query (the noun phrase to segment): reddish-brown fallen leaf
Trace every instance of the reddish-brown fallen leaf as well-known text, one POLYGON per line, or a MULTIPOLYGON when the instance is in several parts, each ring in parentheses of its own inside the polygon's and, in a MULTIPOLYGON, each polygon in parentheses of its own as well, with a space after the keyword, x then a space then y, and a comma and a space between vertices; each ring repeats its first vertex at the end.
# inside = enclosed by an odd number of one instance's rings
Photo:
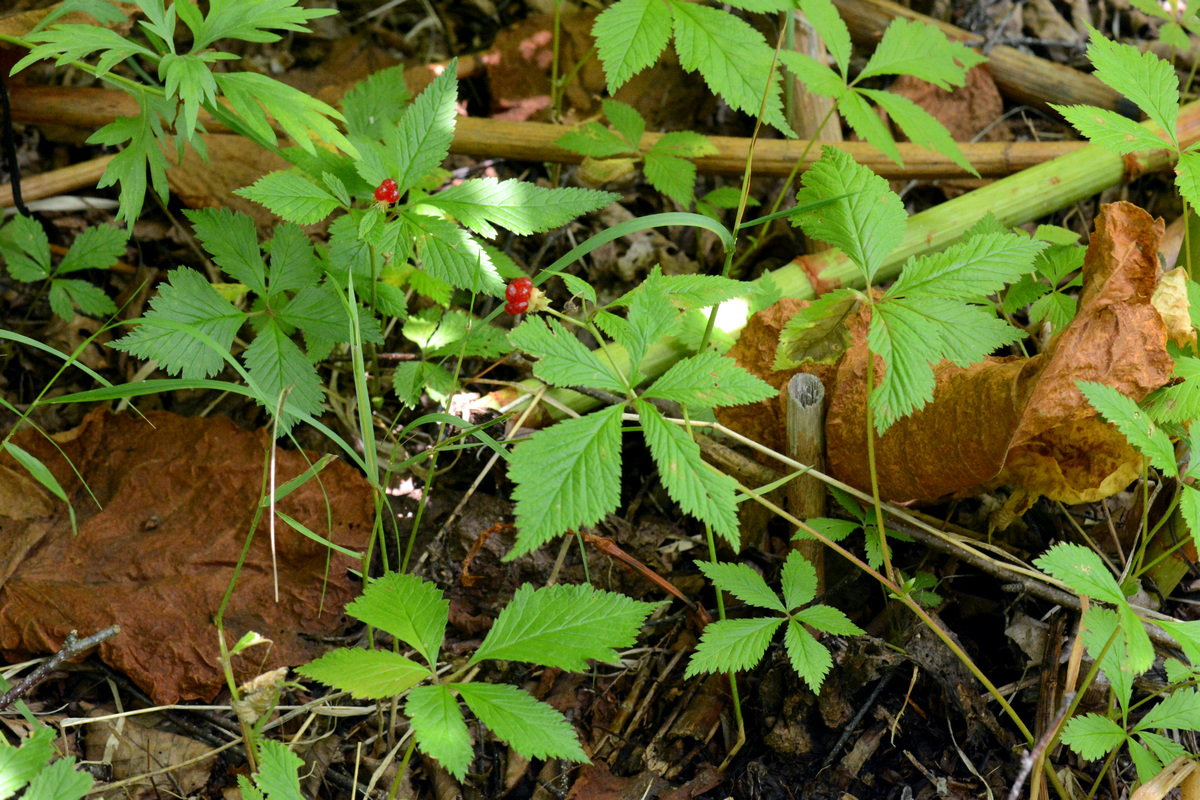
MULTIPOLYGON (((124 672, 159 703, 212 699, 224 684, 217 662, 217 639, 213 620, 241 552, 259 497, 267 436, 262 432, 241 431, 228 418, 194 419, 153 411, 144 419, 97 410, 78 427, 54 437, 63 455, 48 441, 23 431, 16 442, 46 463, 72 499, 79 519, 79 537, 73 537, 63 505, 55 500, 51 514, 32 519, 0 515, 0 650, 9 659, 55 650, 70 630, 93 631, 118 622, 123 632, 99 648, 102 659, 124 672), (62 455, 78 470, 104 509, 98 510, 62 455)), ((342 622, 342 607, 359 591, 346 569, 358 563, 330 551, 279 522, 276 527, 280 599, 275 601, 265 512, 225 618, 227 642, 253 630, 274 641, 269 653, 254 648, 239 679, 273 667, 303 663, 322 652, 308 637, 333 632, 342 622)), ((335 460, 314 480, 280 500, 278 509, 327 536, 327 494, 334 542, 361 551, 371 534, 373 507, 369 485, 353 468, 335 460)), ((280 484, 308 468, 302 452, 277 450, 277 479, 280 484)), ((0 465, 0 482, 9 482, 19 472, 6 457, 0 465)))

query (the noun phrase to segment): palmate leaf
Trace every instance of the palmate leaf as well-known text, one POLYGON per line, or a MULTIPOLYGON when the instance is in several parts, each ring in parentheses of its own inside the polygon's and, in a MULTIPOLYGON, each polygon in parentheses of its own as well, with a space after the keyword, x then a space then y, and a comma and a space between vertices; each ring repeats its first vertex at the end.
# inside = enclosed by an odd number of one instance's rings
POLYGON ((164 90, 169 97, 177 98, 181 104, 180 130, 184 137, 190 139, 195 131, 199 109, 202 104, 216 102, 217 86, 211 70, 206 62, 217 54, 179 56, 172 53, 166 53, 159 63, 159 77, 164 83, 164 90))
POLYGON ((321 276, 321 268, 311 239, 295 224, 283 224, 276 227, 273 238, 266 247, 270 256, 270 264, 268 272, 268 285, 271 295, 285 291, 292 292, 308 288, 313 288, 319 283, 321 276))
POLYGON ((1186 689, 1180 688, 1174 690, 1148 712, 1135 726, 1135 730, 1176 729, 1200 730, 1200 698, 1195 689, 1186 689))
POLYGON ((624 385, 607 361, 582 344, 573 334, 554 318, 530 317, 509 334, 509 340, 514 346, 539 359, 534 368, 535 375, 550 384, 567 387, 578 385, 624 393, 624 385))
POLYGON ((233 109, 247 126, 266 141, 272 144, 278 141, 267 117, 268 113, 305 152, 316 153, 311 132, 350 156, 358 156, 358 151, 330 120, 342 120, 342 115, 330 106, 306 93, 257 73, 237 72, 214 74, 215 80, 233 109))
POLYGON ((412 689, 405 704, 405 715, 409 718, 417 744, 425 754, 435 759, 445 769, 460 780, 464 778, 472 757, 471 739, 464 717, 450 688, 445 685, 418 686, 412 689))
POLYGON ((350 693, 355 699, 366 700, 385 699, 401 695, 425 679, 433 676, 430 670, 417 662, 390 651, 341 648, 330 651, 312 662, 297 668, 300 675, 350 693))
POLYGON ((116 314, 118 309, 113 301, 98 287, 83 280, 65 279, 55 279, 52 283, 49 295, 49 301, 55 314, 69 322, 73 317, 72 304, 78 307, 84 315, 96 317, 116 314))
POLYGON ((734 359, 709 351, 675 362, 642 396, 647 399, 656 398, 669 400, 694 408, 726 407, 756 402, 774 396, 777 392, 773 387, 739 366, 734 359))
POLYGON ((612 94, 634 74, 654 64, 671 38, 672 17, 668 6, 660 0, 618 0, 596 18, 592 32, 596 40, 598 54, 605 70, 609 93, 612 94))
POLYGON ((97 76, 105 74, 117 64, 134 55, 141 55, 152 61, 157 60, 157 54, 139 43, 124 37, 112 29, 100 26, 75 24, 60 24, 48 29, 29 34, 26 38, 38 44, 12 68, 11 74, 15 75, 29 65, 44 59, 55 59, 56 66, 62 66, 72 61, 81 60, 97 52, 101 52, 95 67, 97 76))
POLYGON ((310 20, 338 13, 335 9, 309 9, 298 5, 296 0, 256 0, 248 3, 243 0, 210 0, 208 13, 198 25, 189 23, 194 35, 193 52, 204 50, 217 40, 227 38, 235 38, 250 42, 276 42, 282 37, 273 30, 307 32, 306 24, 310 20))
POLYGON ((909 75, 934 84, 944 90, 964 85, 966 73, 970 68, 984 62, 986 58, 960 42, 951 42, 938 27, 921 22, 897 18, 888 26, 867 65, 860 73, 855 82, 882 75, 909 75))
POLYGON ((449 602, 435 585, 413 575, 392 572, 370 582, 365 588, 362 596, 346 606, 346 612, 370 626, 384 630, 418 652, 432 667, 436 665, 448 618, 449 602))
POLYGON ((740 539, 735 500, 736 482, 730 476, 718 472, 703 461, 697 443, 675 425, 667 421, 658 410, 647 402, 639 399, 634 404, 653 458, 658 467, 661 480, 671 498, 680 505, 685 512, 711 525, 714 531, 735 547, 739 546, 740 539))
POLYGON ((1078 381, 1077 385, 1080 390, 1106 421, 1114 425, 1135 449, 1148 458, 1153 465, 1172 478, 1177 475, 1175 452, 1167 432, 1155 425, 1150 415, 1140 409, 1137 403, 1114 388, 1101 383, 1078 381))
POLYGON ((608 158, 620 155, 631 155, 637 153, 637 147, 626 140, 622 136, 597 122, 588 122, 564 134, 555 141, 555 145, 592 158, 608 158))
POLYGON ((907 217, 902 203, 883 178, 876 175, 868 168, 855 163, 847 153, 836 148, 824 147, 821 158, 804 174, 802 189, 797 192, 796 205, 811 203, 833 197, 840 197, 835 202, 813 210, 800 212, 791 218, 810 236, 838 247, 861 269, 870 282, 886 256, 898 245, 904 233, 907 217))
POLYGON ((469 662, 475 664, 487 659, 515 660, 555 667, 570 671, 583 671, 590 659, 612 664, 621 662, 616 649, 632 646, 646 618, 659 604, 632 600, 622 594, 595 589, 591 586, 558 584, 537 589, 525 583, 518 589, 510 603, 500 612, 493 626, 469 662))
POLYGON ((778 76, 772 69, 773 51, 761 34, 748 23, 721 10, 681 0, 668 0, 674 22, 675 46, 681 66, 686 70, 699 72, 710 89, 733 108, 757 117, 765 91, 767 98, 762 120, 788 135, 794 135, 782 114, 782 91, 778 76))
POLYGON ((341 103, 348 133, 352 136, 359 136, 369 139, 381 139, 385 130, 396 126, 412 97, 404 79, 403 66, 394 66, 373 73, 365 79, 358 82, 343 97, 341 103))
POLYGON ((82 269, 106 269, 112 266, 125 252, 129 231, 110 225, 98 225, 87 229, 77 237, 55 271, 55 275, 65 275, 82 269))
POLYGON ((814 300, 790 318, 781 332, 773 366, 775 370, 791 369, 809 361, 820 363, 832 363, 841 357, 850 344, 850 335, 845 322, 857 311, 862 296, 853 289, 842 289, 827 293, 814 300))
POLYGON ((770 589, 762 575, 746 564, 722 562, 697 561, 697 566, 718 590, 728 592, 749 605, 785 613, 786 609, 775 592, 770 589))
POLYGON ((1090 141, 1112 152, 1122 155, 1145 150, 1162 149, 1170 144, 1138 123, 1113 111, 1084 105, 1068 106, 1049 104, 1057 111, 1082 135, 1090 141))
MULTIPOLYGON (((221 346, 227 349, 232 346, 234 336, 247 317, 217 293, 204 275, 190 268, 183 267, 169 272, 167 283, 159 284, 159 296, 150 300, 151 310, 144 315, 149 322, 160 317, 191 326, 212 338, 221 346)), ((190 379, 207 378, 219 372, 224 363, 222 356, 188 334, 144 324, 110 346, 145 359, 157 359, 162 370, 190 379)))
POLYGON ((682 310, 704 309, 746 294, 748 284, 737 280, 715 275, 662 275, 657 265, 652 271, 649 279, 655 282, 672 305, 682 310))
POLYGON ((828 650, 807 631, 797 619, 789 619, 784 634, 784 645, 790 661, 797 673, 809 686, 814 693, 819 693, 820 687, 832 664, 832 658, 828 650))
POLYGON ((644 282, 629 294, 629 306, 625 325, 613 329, 614 338, 625 347, 629 355, 631 372, 634 376, 633 383, 640 382, 639 366, 649 347, 663 337, 678 330, 679 322, 678 314, 662 313, 666 303, 666 294, 663 284, 652 277, 644 282))
POLYGON ((568 529, 594 524, 616 507, 619 500, 621 458, 620 450, 621 406, 613 406, 582 417, 563 421, 536 433, 512 450, 508 475, 515 483, 517 540, 505 560, 510 560, 540 546, 568 529))
POLYGON ((1142 409, 1155 420, 1161 422, 1184 422, 1200 416, 1200 358, 1186 357, 1176 358, 1174 377, 1183 379, 1181 383, 1161 388, 1149 395, 1142 409))
POLYGON ((847 636, 860 635, 866 632, 850 621, 844 613, 837 609, 826 605, 815 605, 797 612, 795 619, 799 622, 829 634, 847 636))
POLYGON ((507 684, 463 683, 456 686, 463 700, 480 721, 497 736, 508 743, 519 753, 529 759, 563 758, 578 763, 591 763, 579 743, 575 730, 563 715, 548 704, 537 700, 521 689, 507 684))
POLYGON ((804 83, 807 90, 812 93, 836 100, 850 93, 847 89, 845 79, 836 73, 832 68, 808 55, 797 51, 781 50, 778 58, 798 80, 804 83))
POLYGON ((125 144, 124 149, 110 162, 96 187, 101 188, 120 183, 120 206, 117 218, 123 219, 131 225, 140 217, 147 185, 146 174, 148 168, 152 187, 161 199, 166 202, 169 190, 166 178, 167 161, 158 143, 165 136, 160 116, 172 120, 175 111, 171 103, 163 98, 156 98, 139 91, 137 97, 141 110, 138 117, 118 117, 112 122, 102 127, 87 139, 87 143, 113 146, 125 144))
POLYGON ((699 642, 685 672, 685 677, 690 678, 703 673, 720 672, 736 672, 754 667, 761 661, 778 627, 785 622, 785 617, 762 617, 760 618, 715 621, 706 625, 699 642))
POLYGON ((1090 29, 1088 55, 1094 66, 1096 77, 1132 101, 1164 129, 1172 144, 1178 149, 1176 125, 1180 100, 1178 78, 1172 65, 1150 52, 1142 53, 1135 47, 1110 40, 1098 30, 1090 29))
POLYGON ((1126 734, 1123 728, 1114 721, 1095 713, 1087 713, 1070 719, 1064 728, 1061 737, 1062 741, 1081 757, 1090 760, 1101 759, 1126 740, 1126 734))
POLYGON ((278 418, 282 434, 296 421, 292 411, 299 411, 314 416, 320 416, 324 397, 323 385, 314 367, 301 350, 273 319, 258 332, 244 354, 247 370, 265 396, 256 399, 273 415, 281 400, 286 396, 283 414, 278 418))
POLYGON ((425 200, 426 204, 440 208, 480 236, 491 238, 498 234, 493 223, 520 235, 526 235, 559 227, 582 215, 604 207, 618 200, 618 194, 578 188, 547 188, 516 179, 499 181, 494 178, 468 179, 425 200))
POLYGON ((10 274, 19 281, 30 282, 47 278, 51 276, 51 255, 48 238, 41 224, 31 217, 18 214, 0 229, 0 255, 5 259, 10 274))

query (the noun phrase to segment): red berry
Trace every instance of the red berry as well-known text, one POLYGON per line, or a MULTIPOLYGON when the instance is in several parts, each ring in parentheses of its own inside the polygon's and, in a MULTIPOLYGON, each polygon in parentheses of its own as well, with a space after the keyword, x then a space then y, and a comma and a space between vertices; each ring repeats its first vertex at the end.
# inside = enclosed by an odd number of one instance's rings
POLYGON ((374 190, 374 196, 377 201, 382 203, 391 204, 398 202, 399 198, 399 193, 397 184, 395 180, 389 178, 382 181, 378 187, 374 190))
POLYGON ((509 283, 505 295, 506 300, 510 302, 521 301, 528 301, 532 293, 533 286, 531 280, 525 277, 515 279, 509 283))
POLYGON ((505 306, 505 311, 510 314, 515 315, 523 313, 528 309, 528 300, 517 300, 515 301, 509 301, 505 306))

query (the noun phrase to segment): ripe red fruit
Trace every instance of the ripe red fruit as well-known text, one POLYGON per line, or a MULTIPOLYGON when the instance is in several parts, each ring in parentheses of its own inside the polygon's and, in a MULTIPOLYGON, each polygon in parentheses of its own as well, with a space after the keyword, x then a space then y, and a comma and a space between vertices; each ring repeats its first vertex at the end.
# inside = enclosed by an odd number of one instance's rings
POLYGON ((509 284, 505 293, 505 298, 510 304, 519 301, 528 301, 532 293, 533 287, 532 281, 526 277, 523 277, 512 280, 509 284))
POLYGON ((397 184, 395 180, 389 178, 382 181, 379 186, 375 189, 374 194, 375 199, 379 202, 387 204, 395 204, 399 199, 399 193, 397 184))
POLYGON ((515 315, 523 313, 527 310, 529 304, 527 299, 506 302, 505 311, 510 314, 515 315))

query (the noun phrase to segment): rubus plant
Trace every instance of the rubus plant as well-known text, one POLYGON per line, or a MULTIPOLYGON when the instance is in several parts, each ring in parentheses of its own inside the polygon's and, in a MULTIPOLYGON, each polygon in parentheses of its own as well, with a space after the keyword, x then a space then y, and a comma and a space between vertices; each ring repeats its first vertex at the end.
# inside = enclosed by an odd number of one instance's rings
POLYGON ((515 661, 572 671, 587 670, 589 661, 620 663, 619 649, 632 646, 643 623, 659 605, 580 585, 555 585, 536 589, 525 583, 503 609, 475 652, 450 675, 442 675, 441 648, 448 620, 449 602, 438 587, 411 574, 391 573, 366 585, 362 596, 347 606, 347 613, 369 626, 394 636, 393 650, 350 648, 333 650, 298 670, 304 676, 348 692, 358 699, 386 699, 406 695, 404 710, 413 734, 406 761, 414 744, 458 778, 463 779, 472 760, 471 734, 459 704, 460 699, 484 726, 527 758, 562 758, 577 762, 588 762, 570 722, 558 711, 514 685, 465 681, 466 674, 489 660, 515 661), (417 658, 400 654, 403 647, 417 658))
POLYGON ((1078 233, 1057 226, 1039 225, 1033 236, 1034 240, 1047 242, 1048 246, 1036 257, 1033 270, 1010 285, 1004 295, 1002 308, 1005 315, 1011 315, 1026 308, 1030 324, 1048 323, 1053 332, 1062 330, 1075 316, 1078 300, 1068 291, 1081 286, 1082 278, 1079 273, 1087 249, 1078 243, 1078 233))
POLYGON ((690 159, 705 155, 717 154, 718 150, 706 136, 690 131, 665 132, 643 156, 641 146, 646 126, 645 119, 631 105, 615 100, 603 100, 604 114, 614 128, 610 129, 595 121, 588 122, 565 134, 556 141, 556 145, 586 156, 581 169, 591 177, 603 180, 622 173, 623 169, 641 159, 644 175, 651 186, 685 208, 691 207, 694 197, 696 166, 690 159))
POLYGON ((53 728, 36 723, 35 731, 17 748, 0 739, 0 800, 4 800, 20 795, 26 800, 80 800, 92 789, 93 779, 85 772, 76 770, 73 756, 52 761, 56 734, 53 728))

